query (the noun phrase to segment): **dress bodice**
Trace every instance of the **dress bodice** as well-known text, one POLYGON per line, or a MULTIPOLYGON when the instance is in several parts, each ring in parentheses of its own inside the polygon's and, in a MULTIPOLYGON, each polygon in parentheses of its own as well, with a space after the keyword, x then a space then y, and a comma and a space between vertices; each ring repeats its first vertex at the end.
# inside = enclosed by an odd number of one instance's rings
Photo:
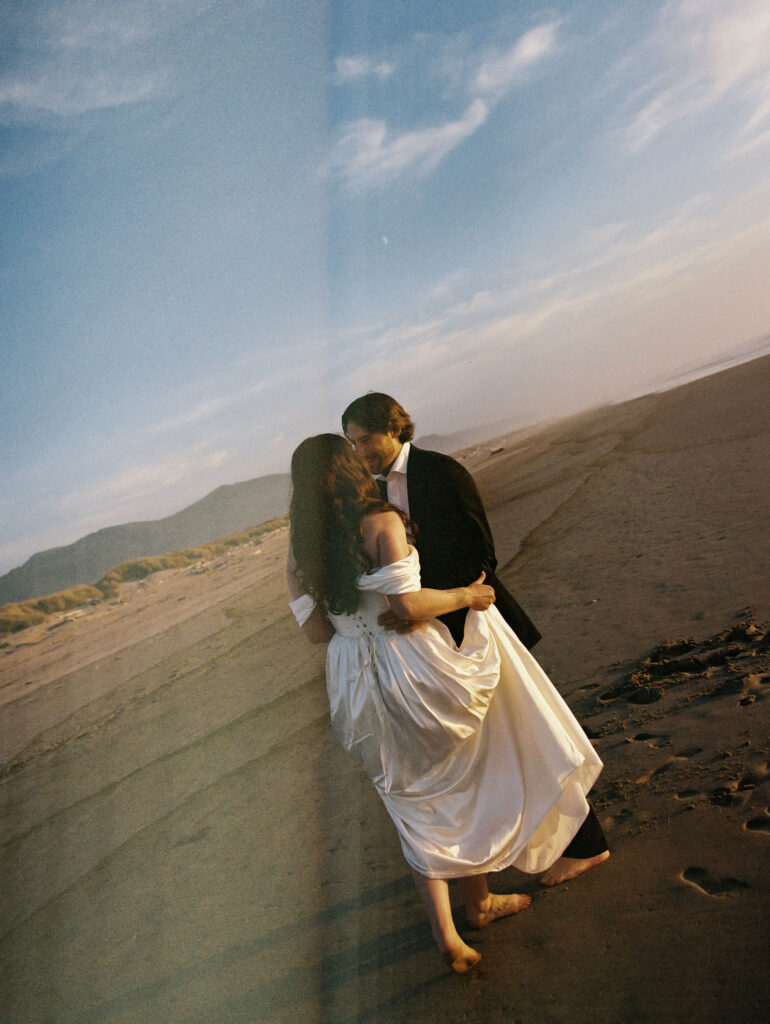
MULTIPOLYGON (((407 556, 389 565, 371 570, 358 578, 357 587, 360 593, 359 605, 354 613, 337 615, 329 613, 328 617, 338 635, 349 638, 364 637, 383 633, 385 628, 378 624, 378 617, 389 608, 386 595, 416 592, 421 589, 419 559, 416 549, 410 546, 407 556)), ((315 601, 304 595, 290 603, 300 625, 305 621, 315 606, 315 601)))
POLYGON ((419 561, 416 549, 410 546, 408 555, 389 565, 371 570, 358 578, 357 585, 360 594, 359 605, 355 613, 340 615, 329 614, 329 618, 338 634, 347 637, 369 636, 384 632, 384 627, 378 623, 378 617, 389 609, 387 595, 414 592, 421 589, 419 561))
POLYGON ((375 592, 369 592, 360 594, 359 605, 355 613, 336 615, 330 613, 328 617, 338 635, 345 638, 371 636, 384 631, 384 627, 378 623, 379 616, 388 609, 388 603, 385 595, 375 592))

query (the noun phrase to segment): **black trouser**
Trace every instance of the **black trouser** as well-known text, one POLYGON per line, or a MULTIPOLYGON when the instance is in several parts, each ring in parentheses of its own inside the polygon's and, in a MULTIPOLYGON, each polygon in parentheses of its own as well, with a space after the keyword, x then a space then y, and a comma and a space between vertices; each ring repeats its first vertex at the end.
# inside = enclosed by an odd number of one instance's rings
POLYGON ((570 843, 563 852, 562 856, 577 859, 589 859, 607 850, 608 848, 602 828, 592 808, 589 803, 589 811, 587 816, 580 828, 570 843))

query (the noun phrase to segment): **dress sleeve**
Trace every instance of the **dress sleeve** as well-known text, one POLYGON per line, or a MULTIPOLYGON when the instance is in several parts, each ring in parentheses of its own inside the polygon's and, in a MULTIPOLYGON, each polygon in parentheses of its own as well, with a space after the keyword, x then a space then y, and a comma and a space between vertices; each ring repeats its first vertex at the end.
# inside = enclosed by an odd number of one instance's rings
POLYGON ((374 591, 384 594, 397 594, 418 592, 421 588, 419 557, 415 548, 411 546, 409 553, 405 558, 359 577, 357 584, 359 590, 368 591, 374 591))
POLYGON ((289 603, 289 606, 295 617, 300 628, 304 625, 312 613, 316 606, 315 600, 307 594, 303 594, 289 603))

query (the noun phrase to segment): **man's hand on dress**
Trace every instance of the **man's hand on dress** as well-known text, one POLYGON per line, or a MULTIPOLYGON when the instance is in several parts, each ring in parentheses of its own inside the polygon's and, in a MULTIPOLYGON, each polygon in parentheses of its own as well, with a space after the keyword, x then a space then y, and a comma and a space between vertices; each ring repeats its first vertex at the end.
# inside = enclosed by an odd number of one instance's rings
POLYGON ((483 583, 486 575, 482 570, 480 577, 466 588, 469 593, 468 608, 481 611, 486 611, 495 600, 495 596, 494 589, 490 586, 483 583))

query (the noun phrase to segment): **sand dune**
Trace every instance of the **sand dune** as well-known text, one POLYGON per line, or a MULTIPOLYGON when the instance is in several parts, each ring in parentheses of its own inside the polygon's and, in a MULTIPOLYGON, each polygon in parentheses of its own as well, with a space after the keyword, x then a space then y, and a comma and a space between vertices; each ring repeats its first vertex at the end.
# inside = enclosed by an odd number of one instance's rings
POLYGON ((368 782, 336 746, 329 732, 320 651, 299 636, 287 609, 283 576, 286 530, 193 572, 177 569, 122 588, 120 603, 60 617, 11 637, 0 648, 2 859, 0 1020, 9 1024, 53 1022, 405 1022, 757 1022, 766 1018, 767 860, 770 840, 768 710, 770 594, 766 516, 770 451, 766 413, 770 358, 763 358, 676 389, 501 439, 463 454, 488 503, 504 577, 545 634, 536 652, 593 737, 606 766, 594 796, 614 854, 606 866, 551 891, 509 870, 498 885, 535 892, 532 909, 471 938, 484 956, 477 972, 451 977, 436 956, 392 827, 368 782))

